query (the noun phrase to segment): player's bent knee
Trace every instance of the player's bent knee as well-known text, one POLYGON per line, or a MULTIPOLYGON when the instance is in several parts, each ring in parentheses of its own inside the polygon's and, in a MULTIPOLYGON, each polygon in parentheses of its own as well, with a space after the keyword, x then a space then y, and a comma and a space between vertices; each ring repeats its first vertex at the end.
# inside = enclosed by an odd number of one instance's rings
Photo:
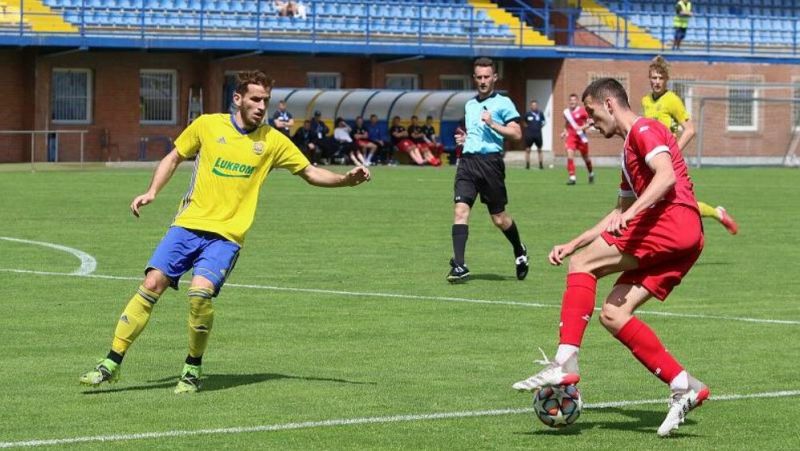
POLYGON ((492 214, 491 219, 494 225, 499 228, 504 229, 510 227, 511 223, 510 219, 504 212, 499 214, 492 214))
POLYGON ((630 318, 631 316, 628 312, 608 304, 604 304, 599 317, 601 323, 608 331, 614 335, 616 335, 619 331, 630 318))
POLYGON ((583 273, 590 273, 596 276, 593 271, 593 269, 589 263, 589 259, 587 256, 587 252, 581 252, 571 257, 569 262, 568 271, 570 273, 582 272, 583 273))
POLYGON ((156 293, 161 294, 169 287, 170 283, 169 278, 158 269, 153 268, 148 271, 142 284, 145 288, 156 293))

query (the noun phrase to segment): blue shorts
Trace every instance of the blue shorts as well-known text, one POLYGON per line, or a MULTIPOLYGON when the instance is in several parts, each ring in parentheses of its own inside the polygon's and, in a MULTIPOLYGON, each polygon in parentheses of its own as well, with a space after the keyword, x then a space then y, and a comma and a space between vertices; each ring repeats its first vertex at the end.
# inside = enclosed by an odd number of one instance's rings
POLYGON ((145 273, 152 269, 157 269, 169 278, 171 287, 177 290, 179 278, 192 267, 194 276, 202 276, 214 284, 216 296, 233 269, 239 254, 240 246, 233 242, 213 233, 182 228, 177 226, 169 227, 166 234, 155 250, 147 265, 145 273))

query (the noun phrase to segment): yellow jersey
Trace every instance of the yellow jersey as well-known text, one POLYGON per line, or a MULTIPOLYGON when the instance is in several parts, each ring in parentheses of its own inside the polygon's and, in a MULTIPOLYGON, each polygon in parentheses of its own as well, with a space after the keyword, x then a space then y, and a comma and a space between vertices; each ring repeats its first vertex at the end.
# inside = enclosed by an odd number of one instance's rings
POLYGON ((173 225, 191 229, 211 232, 242 245, 246 233, 253 222, 260 189, 268 174, 274 168, 284 168, 295 174, 307 167, 310 163, 288 137, 268 125, 261 125, 250 133, 239 128, 230 114, 204 114, 193 121, 175 141, 175 149, 184 158, 195 157, 194 170, 188 191, 181 201, 173 225))
POLYGON ((656 119, 670 129, 673 135, 677 135, 679 126, 690 119, 690 115, 679 97, 673 92, 668 90, 656 100, 654 100, 651 93, 643 97, 641 102, 643 111, 643 117, 656 119))

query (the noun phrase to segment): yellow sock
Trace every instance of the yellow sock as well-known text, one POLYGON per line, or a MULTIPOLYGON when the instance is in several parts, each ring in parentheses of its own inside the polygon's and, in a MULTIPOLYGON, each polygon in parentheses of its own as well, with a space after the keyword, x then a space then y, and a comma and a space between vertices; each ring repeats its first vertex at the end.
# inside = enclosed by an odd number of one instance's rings
POLYGON ((203 356, 207 346, 209 335, 213 325, 214 311, 212 301, 214 290, 212 289, 200 287, 191 287, 188 292, 190 307, 188 326, 189 334, 189 356, 198 358, 203 356))
POLYGON ((717 212, 716 208, 715 208, 710 205, 700 201, 697 202, 702 217, 710 217, 715 219, 719 221, 720 219, 717 212))
POLYGON ((149 290, 143 286, 139 286, 136 293, 130 300, 126 306, 117 324, 115 331, 111 349, 118 354, 124 355, 133 342, 138 336, 148 323, 153 306, 156 304, 160 295, 154 292, 149 290))

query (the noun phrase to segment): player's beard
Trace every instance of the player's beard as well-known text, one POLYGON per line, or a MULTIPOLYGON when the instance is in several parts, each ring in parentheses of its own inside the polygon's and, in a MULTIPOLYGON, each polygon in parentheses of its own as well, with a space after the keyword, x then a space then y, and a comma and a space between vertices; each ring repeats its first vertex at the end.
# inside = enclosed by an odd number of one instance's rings
POLYGON ((243 120, 247 129, 251 129, 256 127, 261 124, 266 113, 265 113, 258 117, 258 113, 254 110, 247 114, 243 114, 243 120))

